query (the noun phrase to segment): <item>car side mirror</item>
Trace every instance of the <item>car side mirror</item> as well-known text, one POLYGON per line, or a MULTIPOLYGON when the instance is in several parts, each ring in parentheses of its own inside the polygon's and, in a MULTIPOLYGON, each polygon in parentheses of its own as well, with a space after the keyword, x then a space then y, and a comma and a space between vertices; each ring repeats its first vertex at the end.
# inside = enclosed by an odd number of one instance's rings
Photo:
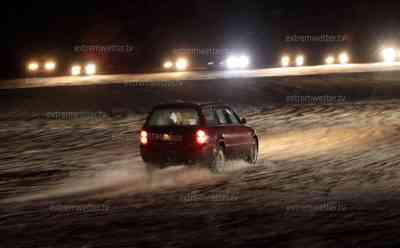
POLYGON ((246 124, 247 122, 248 121, 244 118, 243 117, 240 121, 241 124, 246 124))

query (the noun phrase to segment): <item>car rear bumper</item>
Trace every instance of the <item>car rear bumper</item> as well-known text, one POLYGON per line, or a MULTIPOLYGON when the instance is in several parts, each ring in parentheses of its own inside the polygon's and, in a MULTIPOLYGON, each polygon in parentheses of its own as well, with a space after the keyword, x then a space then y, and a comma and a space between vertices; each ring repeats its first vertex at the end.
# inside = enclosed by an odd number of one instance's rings
POLYGON ((172 148, 166 150, 164 146, 161 150, 159 147, 148 145, 141 145, 140 150, 141 156, 144 162, 149 163, 155 164, 159 165, 163 167, 170 166, 185 164, 189 165, 193 165, 201 163, 205 163, 209 162, 212 158, 213 154, 213 146, 209 145, 197 146, 190 146, 182 147, 178 149, 172 148))

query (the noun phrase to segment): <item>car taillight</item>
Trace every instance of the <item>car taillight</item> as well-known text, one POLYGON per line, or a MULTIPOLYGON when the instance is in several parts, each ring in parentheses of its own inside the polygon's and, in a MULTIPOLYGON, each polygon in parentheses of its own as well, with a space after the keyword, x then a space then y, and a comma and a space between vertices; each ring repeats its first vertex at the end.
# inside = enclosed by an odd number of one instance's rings
POLYGON ((140 143, 144 145, 148 143, 148 133, 145 131, 141 131, 140 134, 140 143))
POLYGON ((196 133, 196 140, 198 144, 203 144, 207 142, 209 137, 208 136, 206 132, 202 130, 198 130, 196 133))

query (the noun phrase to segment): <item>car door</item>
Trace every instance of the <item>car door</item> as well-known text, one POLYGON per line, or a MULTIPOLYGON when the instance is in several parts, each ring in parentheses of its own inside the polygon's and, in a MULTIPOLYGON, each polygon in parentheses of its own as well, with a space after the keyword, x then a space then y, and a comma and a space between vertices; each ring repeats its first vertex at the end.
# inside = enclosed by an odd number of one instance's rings
POLYGON ((238 116, 233 110, 228 107, 225 107, 223 111, 224 114, 232 133, 231 136, 231 143, 233 154, 236 157, 240 157, 248 151, 250 143, 252 142, 251 137, 251 129, 241 124, 238 116))
POLYGON ((215 110, 216 115, 218 124, 217 123, 217 127, 219 138, 220 140, 224 142, 225 148, 225 155, 228 157, 233 157, 236 152, 236 150, 235 143, 236 143, 235 139, 236 139, 233 125, 230 124, 228 119, 226 118, 226 114, 224 113, 225 109, 222 107, 216 107, 215 110))
POLYGON ((240 126, 240 122, 230 109, 226 107, 217 107, 215 111, 217 116, 221 134, 225 144, 225 152, 228 157, 234 158, 239 156, 243 149, 243 143, 244 143, 242 131, 240 126))

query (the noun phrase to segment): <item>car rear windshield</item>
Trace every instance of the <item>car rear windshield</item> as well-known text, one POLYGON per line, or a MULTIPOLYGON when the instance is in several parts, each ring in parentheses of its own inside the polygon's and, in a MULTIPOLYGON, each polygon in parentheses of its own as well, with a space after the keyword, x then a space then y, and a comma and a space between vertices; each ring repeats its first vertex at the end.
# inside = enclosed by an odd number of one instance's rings
POLYGON ((194 126, 199 125, 199 116, 197 110, 192 108, 163 108, 161 109, 156 109, 152 114, 149 119, 148 124, 150 126, 194 126))

